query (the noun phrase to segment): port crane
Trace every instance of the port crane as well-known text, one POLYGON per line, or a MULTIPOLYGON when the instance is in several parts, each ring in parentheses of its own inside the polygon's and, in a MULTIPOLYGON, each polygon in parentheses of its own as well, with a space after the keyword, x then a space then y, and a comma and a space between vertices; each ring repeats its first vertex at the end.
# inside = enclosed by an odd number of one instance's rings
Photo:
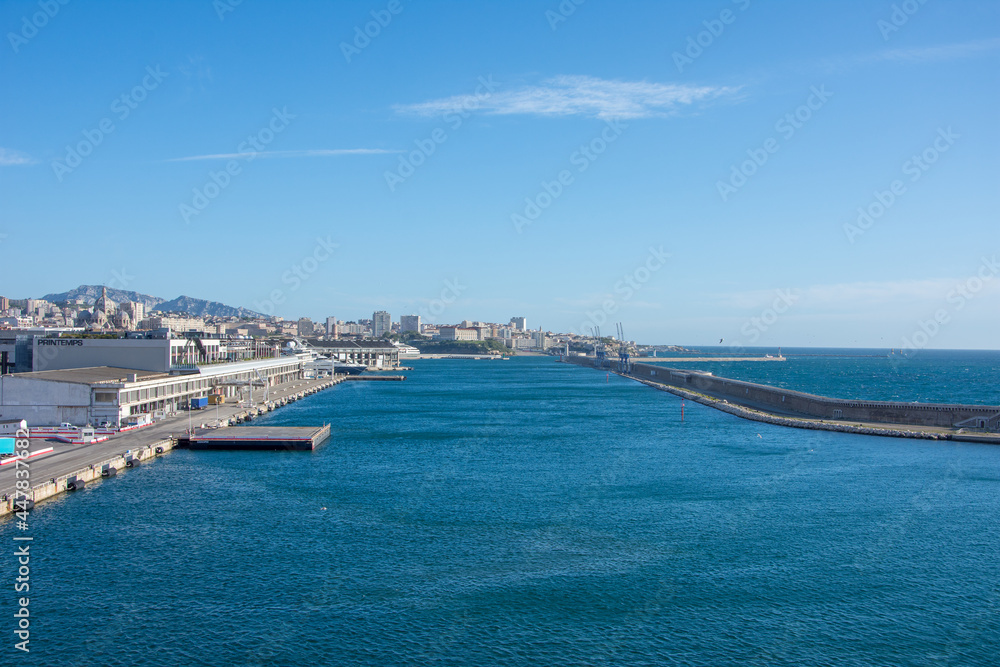
POLYGON ((619 371, 627 374, 630 373, 631 369, 630 357, 627 344, 625 342, 623 324, 620 322, 616 324, 619 341, 618 349, 619 365, 619 371))

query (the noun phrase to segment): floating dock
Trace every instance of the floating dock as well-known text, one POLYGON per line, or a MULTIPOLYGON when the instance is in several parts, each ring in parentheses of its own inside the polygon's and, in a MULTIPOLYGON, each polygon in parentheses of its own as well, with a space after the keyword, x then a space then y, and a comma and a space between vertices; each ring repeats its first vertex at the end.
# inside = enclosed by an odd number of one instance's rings
POLYGON ((343 378, 346 381, 402 381, 406 379, 406 376, 399 375, 385 376, 350 375, 343 378))
POLYGON ((221 429, 196 429, 192 435, 179 438, 179 446, 197 450, 270 450, 311 451, 330 437, 330 424, 319 427, 292 427, 280 426, 272 427, 240 426, 221 429))

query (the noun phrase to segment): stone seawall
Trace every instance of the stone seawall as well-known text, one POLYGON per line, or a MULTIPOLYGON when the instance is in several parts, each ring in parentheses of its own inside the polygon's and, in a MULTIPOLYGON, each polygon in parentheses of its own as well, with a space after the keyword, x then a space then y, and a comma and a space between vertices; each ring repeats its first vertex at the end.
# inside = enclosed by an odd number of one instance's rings
POLYGON ((897 429, 872 426, 863 426, 852 424, 819 422, 780 416, 729 403, 724 399, 717 399, 678 388, 640 379, 638 381, 659 390, 667 392, 745 419, 776 425, 789 427, 882 436, 937 440, 942 439, 952 439, 948 435, 908 429, 897 429))
MULTIPOLYGON (((716 376, 703 372, 649 364, 632 364, 628 373, 618 373, 645 382, 684 390, 710 398, 723 399, 730 404, 770 415, 774 418, 800 418, 859 423, 869 423, 946 428, 973 428, 986 431, 996 431, 1000 425, 1000 406, 915 403, 852 400, 832 398, 716 376)), ((564 360, 582 366, 595 367, 595 358, 569 357, 564 360)), ((617 372, 618 361, 605 361, 602 368, 617 372)))

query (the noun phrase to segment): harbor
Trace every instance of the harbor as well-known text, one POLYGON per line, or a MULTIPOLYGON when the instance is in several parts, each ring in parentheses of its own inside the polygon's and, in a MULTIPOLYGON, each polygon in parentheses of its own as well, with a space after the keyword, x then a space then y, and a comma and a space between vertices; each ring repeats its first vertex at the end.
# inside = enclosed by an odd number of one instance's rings
POLYGON ((4 459, 9 463, 0 467, 0 517, 16 510, 14 502, 18 469, 29 466, 31 489, 26 493, 30 506, 64 492, 78 490, 87 484, 116 475, 121 471, 141 465, 169 452, 191 431, 195 433, 213 432, 222 434, 230 428, 245 430, 237 425, 252 422, 256 417, 290 404, 345 381, 344 375, 314 379, 300 379, 266 388, 255 389, 246 402, 217 404, 200 410, 180 411, 143 427, 87 444, 75 444, 54 439, 32 439, 30 452, 39 454, 21 463, 12 458, 4 459))

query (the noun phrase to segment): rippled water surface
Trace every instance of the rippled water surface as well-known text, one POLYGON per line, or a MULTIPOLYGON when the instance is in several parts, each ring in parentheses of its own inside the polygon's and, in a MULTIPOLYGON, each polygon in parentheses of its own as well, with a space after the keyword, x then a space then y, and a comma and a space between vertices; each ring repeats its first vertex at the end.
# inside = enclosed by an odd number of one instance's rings
MULTIPOLYGON (((172 452, 156 462, 42 505, 32 516, 32 653, 13 654, 11 585, 4 594, 4 664, 203 665, 500 665, 916 665, 995 664, 1000 646, 1000 447, 889 439, 771 427, 687 403, 683 423, 679 399, 630 381, 546 359, 519 358, 509 361, 419 361, 405 382, 345 383, 261 418, 260 425, 333 423, 334 438, 315 452, 172 452)), ((960 360, 914 359, 907 373, 935 378, 925 386, 828 358, 774 364, 730 364, 723 374, 761 381, 803 379, 795 388, 838 396, 854 377, 859 397, 952 400, 971 385, 961 370, 992 383, 981 390, 997 392, 997 354, 960 360)), ((13 580, 13 523, 0 524, 4 572, 13 580)))

